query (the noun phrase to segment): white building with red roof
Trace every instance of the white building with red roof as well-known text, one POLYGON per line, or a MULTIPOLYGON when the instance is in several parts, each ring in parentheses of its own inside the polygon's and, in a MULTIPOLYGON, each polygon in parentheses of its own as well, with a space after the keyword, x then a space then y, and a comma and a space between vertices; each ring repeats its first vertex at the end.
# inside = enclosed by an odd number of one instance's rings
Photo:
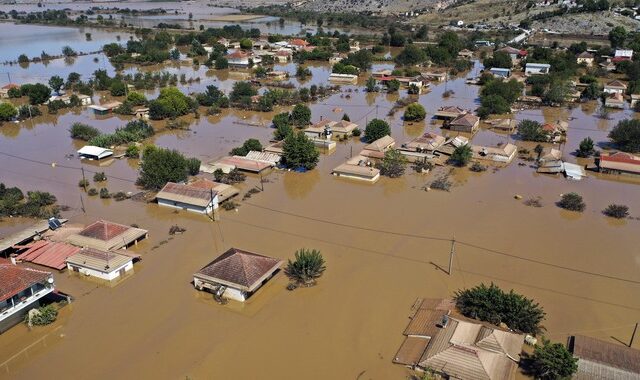
POLYGON ((0 334, 9 328, 22 321, 26 313, 31 309, 39 307, 41 299, 50 293, 54 291, 54 281, 51 273, 17 265, 10 261, 4 259, 0 259, 0 334))

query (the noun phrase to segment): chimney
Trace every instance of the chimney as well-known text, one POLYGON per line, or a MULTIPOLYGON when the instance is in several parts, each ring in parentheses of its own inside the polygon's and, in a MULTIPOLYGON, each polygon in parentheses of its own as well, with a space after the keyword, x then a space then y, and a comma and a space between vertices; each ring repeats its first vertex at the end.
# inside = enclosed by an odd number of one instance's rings
POLYGON ((17 263, 16 259, 17 255, 15 254, 11 254, 10 256, 10 260, 13 265, 17 265, 17 263))

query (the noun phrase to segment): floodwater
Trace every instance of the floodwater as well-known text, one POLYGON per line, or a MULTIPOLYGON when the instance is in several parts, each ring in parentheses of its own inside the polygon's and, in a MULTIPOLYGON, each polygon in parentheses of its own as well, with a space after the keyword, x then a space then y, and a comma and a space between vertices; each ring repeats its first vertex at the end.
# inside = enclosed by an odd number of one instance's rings
MULTIPOLYGON (((640 216, 638 181, 591 175, 579 183, 537 173, 517 159, 511 165, 479 174, 455 168, 450 176, 455 185, 450 192, 424 191, 423 186, 450 169, 441 167, 429 174, 414 174, 410 169, 399 179, 384 178, 372 185, 336 178, 329 171, 365 145, 355 139, 339 143, 335 152, 321 155, 319 166, 309 173, 275 171, 266 177, 265 190, 242 202, 237 211, 223 212, 220 222, 133 201, 118 202, 84 196, 77 186, 82 172, 105 171, 109 191, 135 191, 136 161, 117 160, 104 168, 66 157, 82 145, 70 140, 68 128, 75 121, 87 122, 108 133, 128 120, 117 116, 97 118, 87 109, 0 127, 0 181, 26 189, 50 190, 70 210, 63 215, 75 223, 89 223, 99 218, 148 228, 151 237, 134 249, 144 257, 132 276, 111 288, 65 273, 54 273, 57 288, 76 297, 54 325, 30 331, 19 325, 0 336, 0 379, 31 379, 46 376, 99 379, 118 378, 269 379, 403 379, 408 371, 390 362, 401 343, 411 306, 417 297, 447 297, 460 288, 492 282, 536 299, 547 311, 547 337, 563 343, 568 334, 580 333, 611 341, 628 341, 634 324, 640 317, 640 257, 638 231, 640 220, 611 221, 600 213, 610 203, 625 203, 635 218, 640 216), (220 307, 209 294, 193 290, 191 275, 231 246, 286 259, 301 247, 320 249, 327 261, 327 270, 316 287, 288 292, 282 273, 243 305, 232 303, 220 307), (580 214, 563 211, 554 205, 560 194, 572 191, 582 193, 588 208, 580 214), (543 208, 527 207, 513 197, 542 197, 543 208), (453 235, 456 241, 452 276, 445 274, 453 235), (174 223, 188 229, 184 235, 170 237, 167 232, 174 223)), ((149 141, 206 160, 218 158, 251 136, 266 144, 273 130, 246 123, 268 125, 274 113, 250 113, 228 110, 216 117, 187 118, 189 131, 163 131, 149 141)), ((363 93, 362 83, 310 105, 316 122, 321 117, 339 119, 345 111, 361 127, 376 116, 388 120, 398 145, 428 130, 448 133, 429 121, 410 124, 401 122, 402 111, 386 116, 399 95, 363 93)), ((571 154, 583 137, 590 136, 597 142, 605 142, 608 131, 621 119, 635 117, 630 110, 612 113, 610 121, 594 117, 594 104, 584 104, 570 110, 546 108, 519 112, 516 119, 569 120, 568 142, 560 146, 566 160, 577 162, 571 154)), ((436 85, 419 99, 430 116, 444 104, 476 108, 478 87, 464 85, 464 76, 436 85), (454 96, 442 98, 444 90, 454 90, 454 96)), ((512 136, 483 129, 472 140, 479 145, 511 141, 527 147, 512 136)), ((201 87, 214 83, 228 90, 238 73, 225 72, 202 76, 201 87)), ((313 76, 302 85, 325 84, 330 67, 312 63, 313 76)), ((0 222, 0 235, 27 225, 20 219, 0 222)), ((240 187, 243 194, 259 181, 251 175, 240 187)), ((200 75, 205 68, 179 67, 188 76, 200 75)), ((70 68, 88 75, 90 68, 79 62, 70 68)), ((153 123, 160 132, 165 123, 153 123)))

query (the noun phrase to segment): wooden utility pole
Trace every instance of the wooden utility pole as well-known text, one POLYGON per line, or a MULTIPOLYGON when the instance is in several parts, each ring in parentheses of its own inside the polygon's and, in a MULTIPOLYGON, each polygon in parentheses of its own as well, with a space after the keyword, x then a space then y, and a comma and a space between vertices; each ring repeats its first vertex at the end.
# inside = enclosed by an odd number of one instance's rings
POLYGON ((82 174, 83 188, 86 192, 87 182, 85 176, 84 168, 82 166, 81 168, 82 174))
POLYGON ((448 275, 451 275, 452 271, 452 265, 453 259, 455 252, 455 236, 453 236, 451 241, 451 245, 449 262, 448 271, 448 275))
POLYGON ((85 213, 86 215, 85 205, 84 207, 83 197, 81 193, 80 198, 81 204, 81 208, 84 214, 85 213))
POLYGON ((630 347, 634 344, 633 343, 638 326, 638 323, 636 323, 631 337, 630 342, 628 346, 630 347))

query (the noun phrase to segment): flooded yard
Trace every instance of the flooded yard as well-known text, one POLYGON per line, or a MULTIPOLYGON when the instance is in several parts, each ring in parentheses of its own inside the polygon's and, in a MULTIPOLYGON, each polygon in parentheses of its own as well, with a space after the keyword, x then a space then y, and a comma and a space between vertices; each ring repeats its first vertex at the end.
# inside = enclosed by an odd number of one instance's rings
MULTIPOLYGON (((54 274, 57 288, 75 298, 52 326, 31 330, 20 324, 0 336, 0 379, 32 379, 47 376, 74 378, 110 379, 116 370, 119 378, 200 379, 306 378, 311 379, 404 379, 409 371, 391 362, 400 344, 412 303, 419 297, 448 297, 461 288, 492 282, 535 299, 546 310, 547 337, 563 343, 569 334, 580 333, 604 339, 628 340, 635 322, 640 318, 640 218, 639 181, 592 174, 580 182, 536 173, 531 163, 517 159, 508 166, 474 174, 464 167, 451 170, 452 192, 423 190, 433 179, 452 168, 438 168, 430 174, 417 174, 408 168, 406 176, 396 179, 383 178, 373 186, 331 176, 331 170, 365 146, 355 138, 338 144, 335 152, 321 155, 318 168, 304 174, 276 170, 267 176, 264 191, 241 203, 237 211, 223 211, 219 222, 130 200, 120 202, 85 196, 77 185, 83 172, 105 171, 108 191, 136 191, 137 161, 120 159, 105 167, 83 162, 70 155, 83 145, 70 138, 68 128, 75 122, 88 123, 103 132, 112 132, 130 119, 121 116, 97 117, 88 109, 0 125, 0 182, 27 190, 47 190, 71 208, 62 215, 78 224, 104 219, 148 229, 150 236, 133 250, 143 256, 133 275, 113 287, 96 284, 67 271, 54 274), (301 247, 320 249, 328 266, 317 287, 286 291, 287 280, 281 272, 244 305, 232 302, 223 307, 191 285, 192 274, 231 246, 287 260, 301 247), (588 207, 582 214, 565 211, 554 205, 562 193, 580 192, 588 207), (611 203, 627 204, 633 218, 620 221, 604 217, 600 211, 611 203), (513 196, 541 197, 543 208, 527 207, 513 196), (446 273, 453 237, 456 241, 452 276, 446 273), (183 235, 169 236, 169 228, 176 224, 187 229, 183 235)), ((363 78, 357 86, 342 86, 342 91, 310 105, 313 122, 322 118, 340 119, 345 112, 362 128, 373 118, 386 118, 398 145, 427 131, 449 134, 430 119, 438 108, 447 104, 475 110, 479 87, 466 85, 464 76, 431 85, 431 91, 418 98, 428 113, 426 122, 404 123, 401 110, 387 117, 396 100, 408 94, 365 93, 363 78), (442 94, 450 89, 455 94, 445 99, 442 94)), ((275 114, 289 109, 279 106, 271 114, 226 110, 221 115, 187 119, 190 130, 162 131, 148 141, 206 161, 221 157, 250 137, 266 144, 274 132, 269 126, 275 114)), ((571 154, 586 135, 606 143, 608 131, 620 120, 638 116, 628 109, 610 114, 608 121, 595 116, 596 105, 586 102, 571 109, 547 107, 516 112, 516 120, 569 121, 567 142, 559 146, 566 161, 578 162, 571 154)), ((89 77, 99 64, 114 70, 105 59, 95 64, 92 57, 79 57, 72 63, 31 64, 26 68, 3 66, 18 83, 73 71, 89 77)), ((243 79, 238 73, 182 66, 161 69, 202 79, 199 83, 177 86, 186 92, 200 92, 211 83, 228 92, 235 81, 243 79)), ((533 149, 510 134, 499 134, 483 125, 471 142, 484 145, 510 142, 533 149)), ((328 85, 329 65, 309 62, 313 77, 295 86, 328 85)), ((15 231, 29 222, 11 219, 0 222, 0 236, 15 231)), ((15 55, 17 39, 7 48, 0 23, 0 60, 15 55)), ((241 193, 257 185, 260 179, 249 174, 241 193)), ((43 49, 30 42, 23 45, 36 55, 43 49)), ((294 74, 295 65, 275 65, 294 74)), ((85 34, 69 28, 81 41, 85 34)), ((152 122, 158 131, 166 122, 152 122)), ((482 68, 478 62, 471 73, 482 68)), ((389 65, 373 65, 375 70, 389 65)))

